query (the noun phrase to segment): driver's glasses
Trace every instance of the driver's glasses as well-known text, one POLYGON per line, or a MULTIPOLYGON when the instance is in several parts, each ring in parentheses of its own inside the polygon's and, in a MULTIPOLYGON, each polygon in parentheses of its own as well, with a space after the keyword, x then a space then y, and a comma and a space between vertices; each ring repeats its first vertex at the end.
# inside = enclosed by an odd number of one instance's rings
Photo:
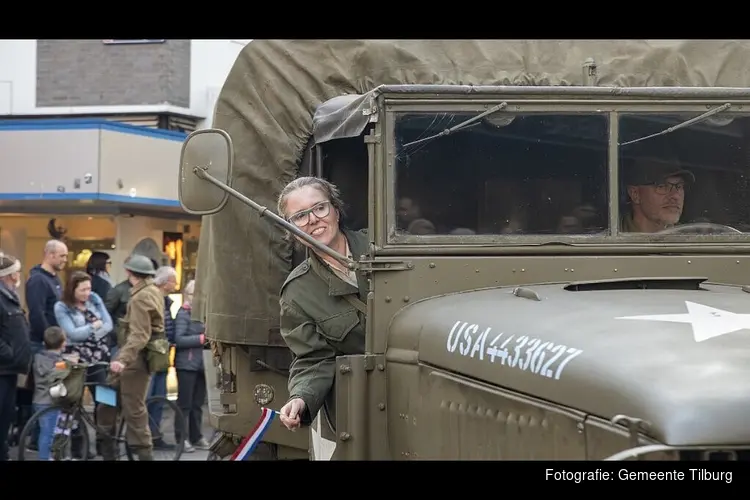
POLYGON ((323 201, 308 209, 300 211, 288 217, 288 221, 298 227, 304 227, 309 224, 310 219, 309 215, 312 213, 318 219, 322 219, 329 215, 331 205, 329 201, 323 201))
POLYGON ((685 187, 685 182, 678 182, 676 183, 658 183, 654 184, 655 192, 660 195, 665 195, 670 194, 673 190, 679 192, 684 191, 685 187))

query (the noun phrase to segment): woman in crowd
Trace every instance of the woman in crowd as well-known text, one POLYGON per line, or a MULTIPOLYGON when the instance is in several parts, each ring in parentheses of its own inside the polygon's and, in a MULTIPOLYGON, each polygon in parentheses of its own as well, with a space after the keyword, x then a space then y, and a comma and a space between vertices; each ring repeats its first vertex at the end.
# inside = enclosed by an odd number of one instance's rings
POLYGON ((112 263, 108 254, 104 252, 95 251, 90 256, 86 266, 86 271, 91 277, 91 287, 93 292, 97 294, 100 298, 105 299, 113 285, 109 272, 112 263))
POLYGON ((188 424, 188 435, 184 445, 184 451, 193 452, 195 448, 208 449, 209 444, 202 434, 202 406, 206 396, 206 382, 204 369, 203 350, 205 342, 205 328, 202 322, 191 319, 191 305, 193 298, 195 282, 192 280, 185 285, 183 292, 183 303, 175 316, 175 365, 178 381, 178 404, 188 424))
MULTIPOLYGON (((84 272, 76 271, 69 278, 65 286, 61 300, 56 303, 54 307, 55 316, 60 327, 64 330, 67 340, 65 354, 72 354, 84 363, 110 362, 110 351, 107 339, 108 334, 113 330, 113 322, 100 296, 92 290, 92 279, 90 275, 84 272)), ((107 373, 106 368, 98 366, 88 368, 86 376, 86 383, 106 385, 107 379, 107 373)), ((100 405, 95 403, 95 413, 97 420, 100 416, 100 405)))
MULTIPOLYGON (((111 266, 112 262, 109 255, 105 252, 95 251, 90 256, 86 266, 86 271, 91 277, 91 284, 92 292, 96 293, 106 304, 107 298, 114 285, 110 273, 111 266)), ((114 351, 116 347, 116 328, 113 327, 107 339, 108 346, 110 351, 114 351)), ((113 318, 113 324, 115 324, 115 318, 113 318)), ((110 352, 114 355, 116 353, 110 352)))
MULTIPOLYGON (((290 400, 280 409, 280 420, 290 430, 309 425, 322 407, 331 427, 335 428, 335 403, 333 386, 335 378, 335 360, 337 356, 364 353, 366 278, 360 273, 351 271, 344 265, 296 237, 296 241, 308 247, 308 258, 290 273, 280 292, 281 318, 281 335, 295 356, 290 372, 289 387, 290 400)), ((322 178, 302 177, 291 182, 282 190, 278 202, 278 214, 319 242, 348 257, 365 255, 368 251, 368 239, 365 233, 346 230, 340 227, 340 220, 343 215, 343 204, 337 187, 322 178)))
POLYGON ((15 416, 16 396, 19 375, 27 375, 30 370, 32 357, 29 336, 29 325, 25 314, 21 306, 21 301, 17 293, 17 289, 21 282, 21 264, 19 260, 0 251, 0 314, 3 319, 0 323, 0 461, 8 461, 8 435, 15 416))

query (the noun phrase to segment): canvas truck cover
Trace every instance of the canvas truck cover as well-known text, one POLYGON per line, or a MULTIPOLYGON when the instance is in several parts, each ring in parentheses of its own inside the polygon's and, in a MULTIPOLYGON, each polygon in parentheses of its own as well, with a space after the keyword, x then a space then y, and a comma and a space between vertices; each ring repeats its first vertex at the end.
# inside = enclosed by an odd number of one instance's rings
MULTIPOLYGON (((750 79, 746 64, 750 59, 750 41, 620 40, 591 41, 433 40, 319 40, 273 41, 258 40, 250 42, 239 54, 218 97, 213 125, 228 132, 234 144, 233 187, 263 206, 275 211, 277 195, 285 184, 295 178, 302 155, 313 134, 316 142, 360 134, 368 120, 362 111, 371 105, 369 94, 380 85, 423 84, 542 86, 583 86, 583 63, 591 57, 597 64, 597 87, 749 87, 750 79), (317 109, 335 97, 339 99, 317 109)), ((204 218, 199 244, 198 271, 194 312, 206 321, 208 337, 224 342, 249 345, 284 345, 279 333, 279 290, 291 268, 292 247, 282 239, 283 231, 232 197, 223 211, 204 218)))

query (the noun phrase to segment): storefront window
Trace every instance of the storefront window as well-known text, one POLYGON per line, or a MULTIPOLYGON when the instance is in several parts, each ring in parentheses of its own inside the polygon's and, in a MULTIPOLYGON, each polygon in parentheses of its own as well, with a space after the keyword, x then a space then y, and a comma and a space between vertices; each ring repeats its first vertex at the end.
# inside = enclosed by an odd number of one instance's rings
POLYGON ((172 312, 174 316, 182 303, 182 290, 186 283, 195 278, 195 271, 197 256, 198 238, 193 238, 185 239, 183 233, 171 232, 164 232, 163 237, 163 251, 169 261, 167 264, 175 268, 177 275, 177 287, 174 293, 169 296, 173 301, 172 312))

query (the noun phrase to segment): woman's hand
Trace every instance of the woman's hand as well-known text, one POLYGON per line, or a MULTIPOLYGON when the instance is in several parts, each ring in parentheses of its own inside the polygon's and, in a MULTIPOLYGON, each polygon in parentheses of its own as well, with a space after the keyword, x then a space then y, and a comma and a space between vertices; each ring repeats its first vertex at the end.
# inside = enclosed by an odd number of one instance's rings
POLYGON ((114 373, 119 373, 123 371, 124 367, 124 366, 121 362, 117 361, 112 361, 110 364, 110 370, 114 373))
POLYGON ((301 414, 306 408, 305 402, 300 398, 294 398, 288 402, 280 409, 279 414, 281 422, 284 426, 293 431, 300 427, 301 423, 301 414))
POLYGON ((100 320, 94 320, 96 321, 92 322, 92 327, 95 329, 93 330, 98 330, 103 326, 103 322, 100 320))

